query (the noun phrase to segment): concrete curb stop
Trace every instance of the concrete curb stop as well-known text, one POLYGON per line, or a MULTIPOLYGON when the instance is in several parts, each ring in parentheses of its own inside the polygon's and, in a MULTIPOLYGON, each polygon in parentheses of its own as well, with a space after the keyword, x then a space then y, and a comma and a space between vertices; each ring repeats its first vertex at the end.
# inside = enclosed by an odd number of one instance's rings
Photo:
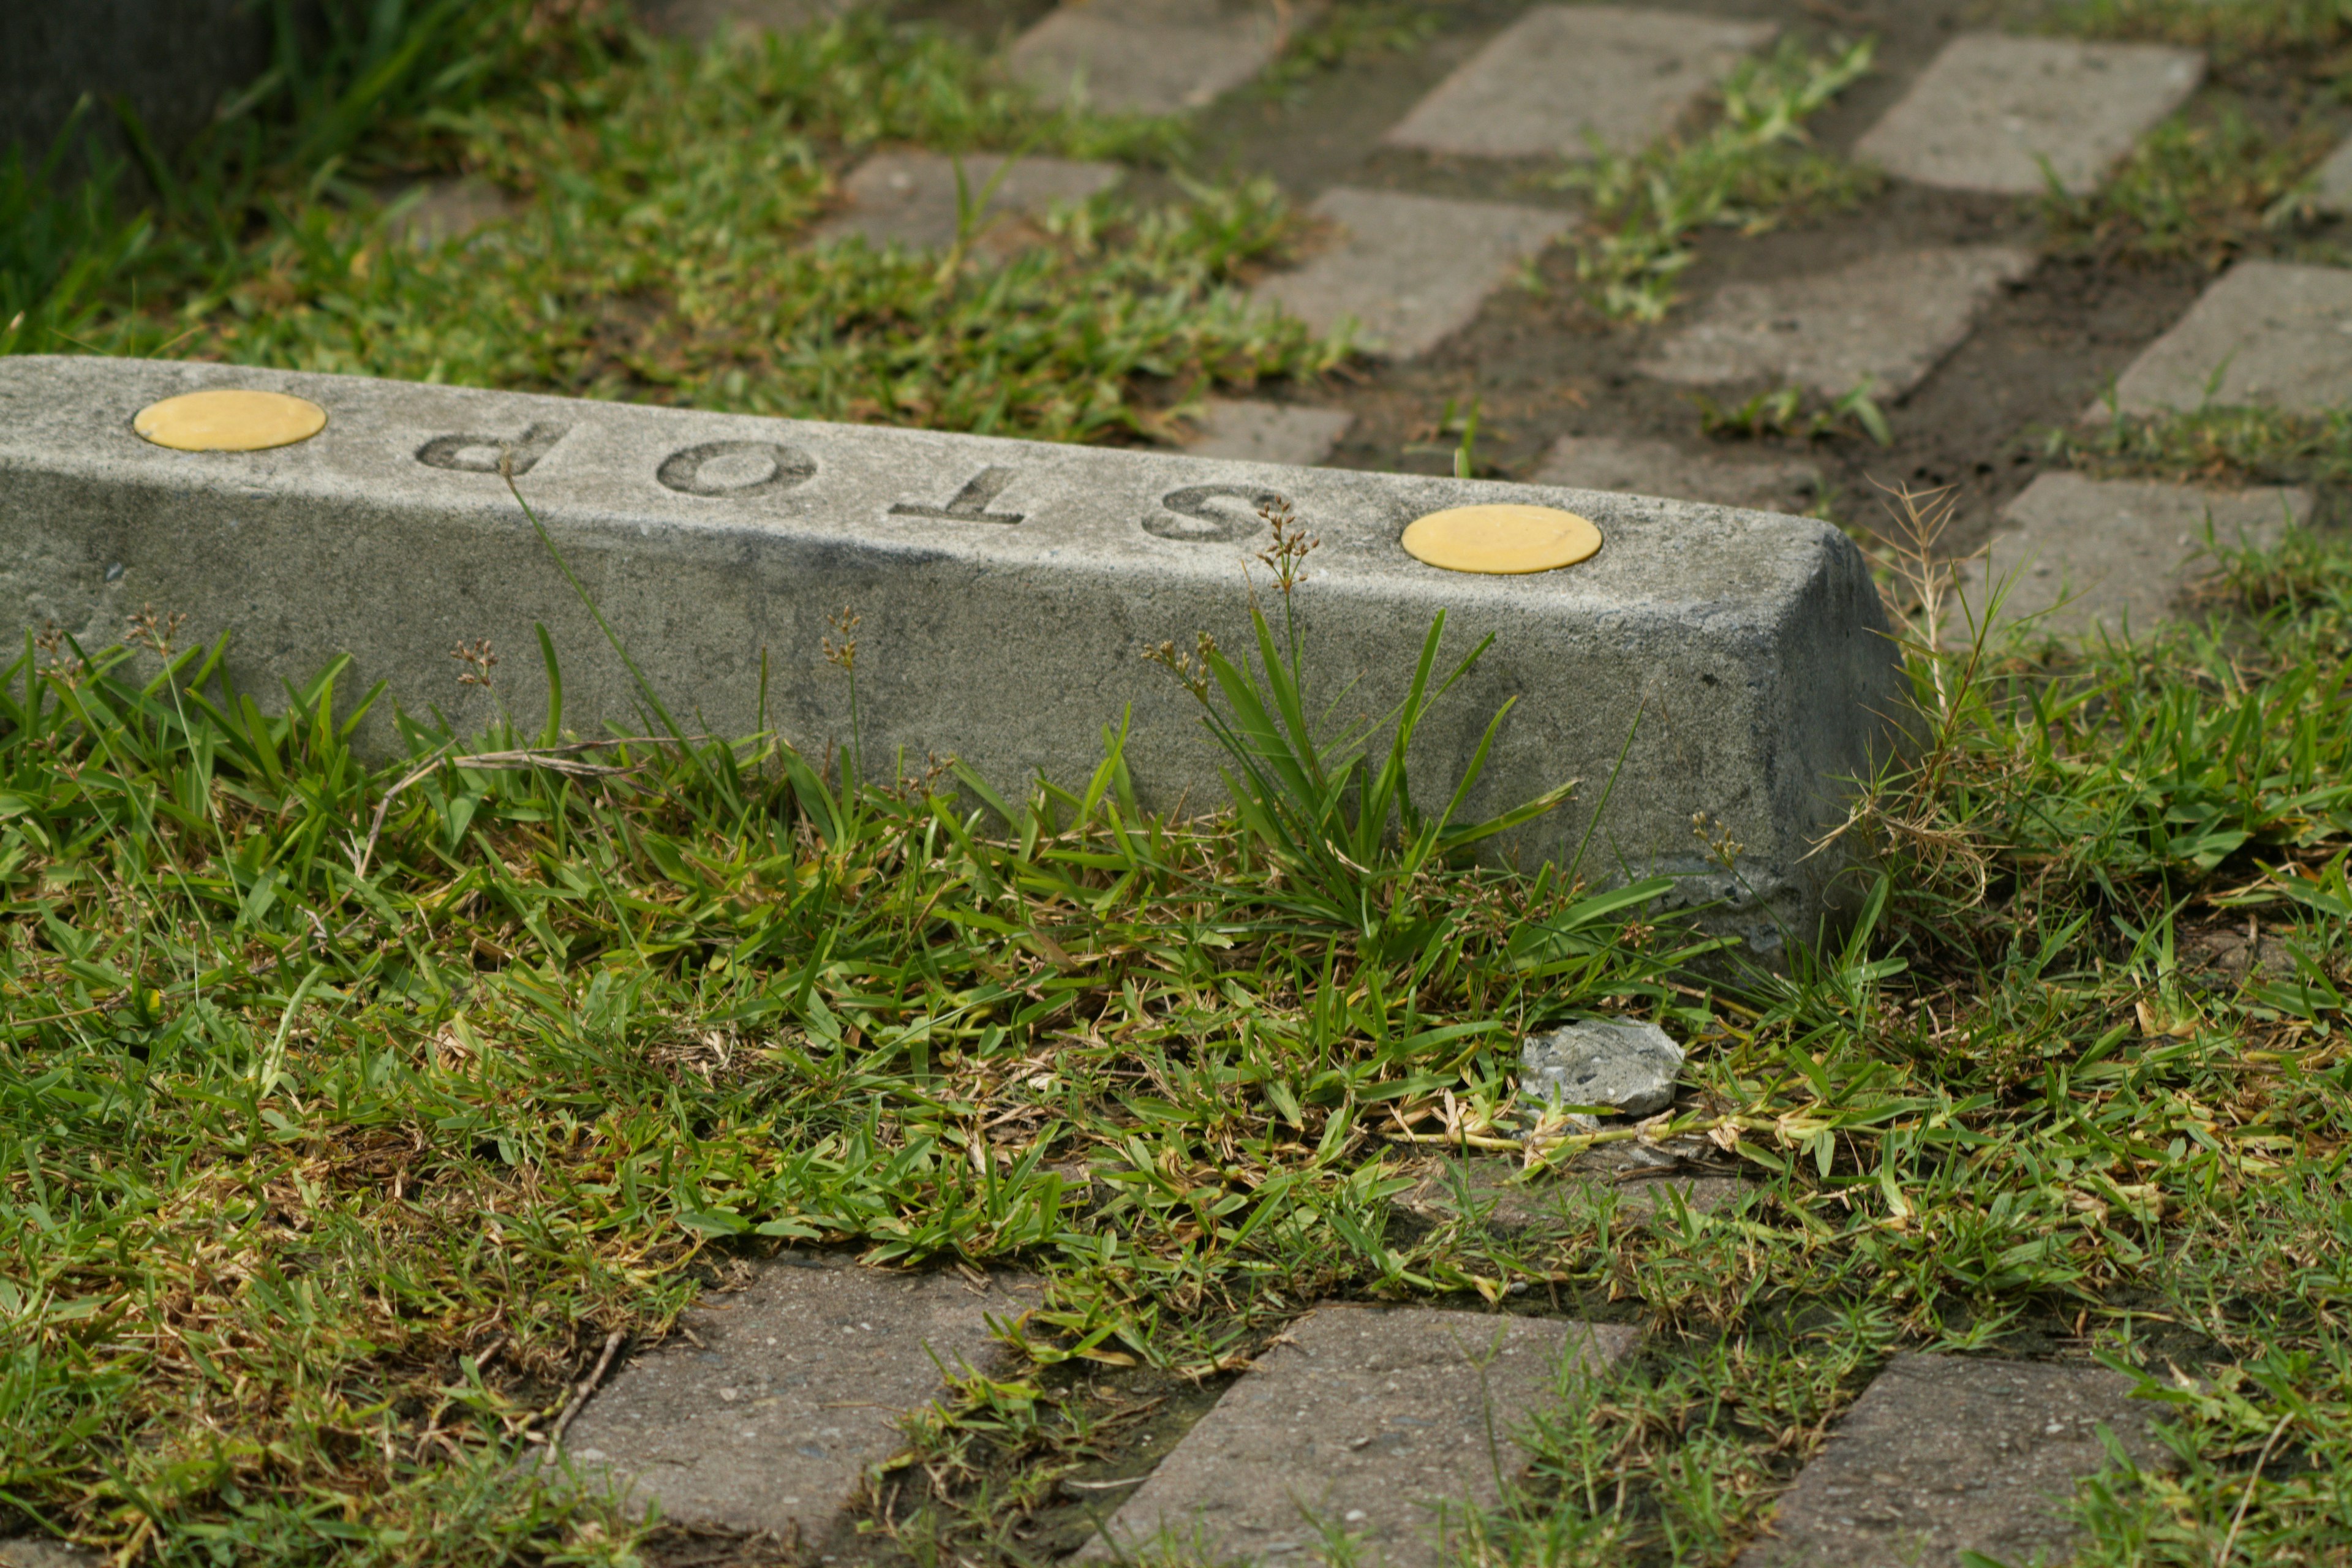
MULTIPOLYGON (((1423 731, 1412 759, 1424 796, 1451 786, 1498 706, 1516 698, 1469 811, 1485 816, 1576 777, 1577 799, 1492 847, 1507 863, 1566 862, 1591 834, 1582 874, 1594 883, 1670 873, 1769 958, 1835 906, 1835 857, 1810 854, 1887 742, 1898 698, 1898 662, 1863 555, 1834 528, 1804 519, 1592 491, 1253 464, 891 428, 808 423, 201 363, 25 355, 0 363, 0 583, 21 631, 53 624, 103 647, 143 605, 188 615, 190 635, 233 634, 229 675, 262 700, 345 653, 402 708, 478 728, 505 709, 535 728, 544 701, 533 623, 544 624, 561 655, 569 729, 637 723, 633 686, 495 472, 501 443, 556 542, 674 712, 720 734, 772 728, 814 755, 849 738, 848 683, 819 653, 830 614, 859 612, 858 697, 869 773, 953 755, 1015 795, 1037 774, 1078 783, 1102 756, 1105 729, 1132 719, 1125 758, 1148 808, 1222 805, 1218 762, 1189 697, 1139 656, 1164 639, 1244 644, 1251 599, 1266 600, 1260 503, 1279 498, 1319 542, 1297 599, 1309 679, 1341 721, 1378 718, 1401 698, 1432 616, 1444 609, 1452 653, 1495 634, 1489 655, 1423 731), (1604 548, 1576 567, 1516 578, 1449 574, 1410 558, 1398 538, 1413 518, 1444 507, 1502 501, 1564 505, 1598 523, 1604 548), (155 399, 216 386, 290 392, 328 410, 325 431, 299 445, 252 453, 177 453, 141 440, 131 421, 155 399), (485 637, 503 654, 493 692, 457 684, 453 646, 485 637), (1698 813, 1744 847, 1727 874, 1692 832, 1698 813)), ((387 702, 361 729, 359 744, 381 756, 395 742, 387 702)))

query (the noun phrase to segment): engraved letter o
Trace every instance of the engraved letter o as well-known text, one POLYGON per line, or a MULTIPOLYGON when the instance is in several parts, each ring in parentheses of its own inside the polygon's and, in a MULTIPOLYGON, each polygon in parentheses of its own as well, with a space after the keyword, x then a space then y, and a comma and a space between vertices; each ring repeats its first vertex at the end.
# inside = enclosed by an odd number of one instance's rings
POLYGON ((656 477, 662 485, 677 492, 696 496, 745 499, 774 493, 803 483, 816 472, 815 461, 795 448, 773 443, 724 440, 677 451, 660 464, 656 477), (724 464, 719 473, 706 473, 707 469, 724 464))

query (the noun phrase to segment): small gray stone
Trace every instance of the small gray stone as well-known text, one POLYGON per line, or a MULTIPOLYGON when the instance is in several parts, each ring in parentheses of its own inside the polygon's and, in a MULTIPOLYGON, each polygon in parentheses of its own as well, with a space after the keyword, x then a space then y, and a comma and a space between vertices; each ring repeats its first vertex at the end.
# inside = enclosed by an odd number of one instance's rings
POLYGON ((1629 1018, 1580 1020, 1527 1038, 1521 1050, 1521 1089, 1525 1098, 1576 1106, 1607 1106, 1636 1116, 1654 1113, 1673 1103, 1675 1081, 1685 1060, 1684 1049, 1655 1025, 1629 1018))
POLYGON ((2133 1380, 2105 1369, 1916 1354, 1895 1356, 1854 1405, 1780 1504, 1767 1536, 1744 1549, 1734 1568, 1958 1568, 1965 1552, 2015 1564, 2063 1561, 2075 1533, 2066 1508, 2076 1482, 2107 1467, 2107 1454, 2097 1435, 2104 1424, 2141 1468, 2169 1468, 2168 1456, 2151 1435, 2152 1407, 2129 1399, 2133 1380))
POLYGON ((1867 382, 1876 398, 1898 398, 1920 383, 1968 333, 1979 309, 2000 287, 2026 278, 2036 261, 2030 250, 1995 247, 1928 248, 1866 257, 1832 271, 1772 281, 1727 283, 1640 369, 1677 384, 1708 384, 1763 379, 1837 397, 1867 382))
POLYGON ((972 153, 961 157, 963 186, 960 203, 956 157, 914 149, 878 153, 863 162, 842 184, 847 207, 820 224, 814 235, 821 242, 857 234, 877 247, 895 242, 910 247, 941 249, 952 244, 958 232, 961 202, 987 203, 979 216, 978 246, 996 253, 1018 247, 1024 237, 1003 221, 1007 217, 1043 218, 1056 204, 1083 202, 1118 184, 1126 172, 1117 163, 1041 157, 1019 158, 991 192, 988 185, 1005 163, 1003 154, 972 153))
POLYGON ((2146 131, 2188 99, 2203 77, 2204 57, 2194 51, 2148 44, 2106 43, 1976 33, 1953 39, 1889 113, 1857 144, 1856 154, 1905 179, 1938 187, 2031 195, 2047 189, 2044 161, 2066 191, 2081 195, 2095 188, 2110 168, 2146 131))
POLYGON ((386 227, 395 241, 417 249, 427 249, 446 242, 467 237, 487 225, 512 218, 524 209, 521 201, 489 181, 468 176, 421 182, 398 194, 397 201, 414 195, 416 199, 392 216, 386 227))
MULTIPOLYGON (((2116 396, 2122 412, 2137 415, 2203 406, 2264 405, 2302 414, 2331 411, 2352 401, 2352 268, 2242 260, 2210 285, 2180 321, 2145 351, 2118 381, 2116 396)), ((2106 406, 2101 402, 2089 414, 2103 417, 2106 406)))
POLYGON ((942 1370, 991 1369, 1002 1355, 986 1320, 1013 1318, 1036 1303, 1034 1281, 999 1277, 985 1290, 953 1273, 899 1274, 802 1257, 767 1265, 748 1290, 706 1300, 683 1321, 698 1343, 683 1337, 634 1360, 586 1405, 566 1436, 566 1456, 586 1475, 607 1474, 632 1507, 657 1501, 667 1518, 696 1528, 819 1537, 850 1499, 866 1468, 887 1458, 902 1445, 899 1419, 943 1393, 942 1370))
POLYGON ((1312 468, 1326 459, 1353 425, 1355 416, 1345 411, 1258 402, 1212 398, 1205 400, 1196 434, 1183 443, 1182 450, 1193 457, 1312 468))
POLYGON ((1170 1554, 1186 1562, 1317 1560, 1327 1530, 1357 1538, 1366 1561, 1394 1568, 1431 1568, 1454 1559, 1437 1542, 1460 1529, 1442 1510, 1490 1503, 1527 1463, 1514 1431, 1531 1412, 1552 1402, 1563 1376, 1591 1375, 1631 1352, 1639 1337, 1631 1328, 1423 1309, 1323 1307, 1297 1322, 1189 1433, 1109 1522, 1106 1531, 1077 1554, 1079 1562, 1170 1554))
POLYGON ((1014 42, 1008 58, 1015 75, 1051 104, 1081 103, 1113 113, 1172 114, 1201 107, 1255 76, 1279 50, 1292 29, 1320 9, 1319 4, 1279 7, 1249 0, 1076 0, 1062 5, 1014 42))
MULTIPOLYGON (((1996 626, 2036 616, 2035 629, 2059 636, 2083 635, 2098 626, 2110 635, 2147 632, 2169 616, 2189 579, 2189 563, 2204 545, 2209 523, 2216 544, 2223 548, 2274 544, 2287 527, 2308 521, 2313 497, 2298 488, 2224 492, 2157 482, 2096 481, 2074 473, 2041 474, 2003 512, 2005 527, 1994 534, 1985 562, 1970 565, 1964 577, 1969 609, 1981 618, 1990 585, 2009 584, 1996 626)), ((1947 637, 1966 636, 1965 623, 1950 626, 1947 637)))
POLYGON ((1311 213, 1340 226, 1336 242, 1294 271, 1274 275, 1256 285, 1256 295, 1279 304, 1322 333, 1352 318, 1359 325, 1359 346, 1399 359, 1417 358, 1473 321, 1487 295, 1569 227, 1569 215, 1551 210, 1341 186, 1328 191, 1312 205, 1311 213))
POLYGON ((1592 136, 1612 153, 1634 153, 1664 134, 1746 54, 1769 41, 1778 28, 1771 23, 1729 21, 1681 13, 1605 5, 1535 5, 1457 68, 1381 139, 1389 144, 1445 154, 1493 157, 1591 156, 1592 136))
POLYGON ((1689 500, 1769 511, 1801 514, 1820 500, 1822 475, 1815 466, 1798 460, 1738 458, 1714 452, 1693 455, 1667 441, 1602 437, 1562 437, 1551 447, 1530 481, 1581 489, 1689 500))

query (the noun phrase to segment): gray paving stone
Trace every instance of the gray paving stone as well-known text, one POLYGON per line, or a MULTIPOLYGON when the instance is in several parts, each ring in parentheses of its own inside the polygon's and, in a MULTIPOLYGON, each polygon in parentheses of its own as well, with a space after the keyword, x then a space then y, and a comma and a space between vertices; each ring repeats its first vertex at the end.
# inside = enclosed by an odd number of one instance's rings
POLYGON ((2096 481, 2073 472, 2042 474, 2006 509, 1985 561, 1967 571, 1969 607, 1981 616, 1987 584, 2014 579, 2001 607, 2001 625, 2039 614, 2035 627, 2054 635, 2146 633, 2176 613, 2176 601, 2193 575, 2192 560, 2203 547, 2209 521, 2217 545, 2273 544, 2288 526, 2308 522, 2313 497, 2300 489, 2263 489, 2226 493, 2158 482, 2096 481))
POLYGON ((1439 153, 1489 157, 1591 156, 1592 137, 1612 152, 1633 153, 1663 135, 1745 55, 1769 42, 1778 29, 1770 23, 1732 21, 1671 11, 1614 5, 1534 6, 1453 72, 1381 139, 1389 144, 1439 153))
MULTIPOLYGON (((916 248, 943 249, 955 240, 959 217, 957 158, 919 149, 877 153, 861 163, 842 184, 847 206, 818 226, 814 235, 821 243, 857 234, 877 247, 895 243, 916 248)), ((978 242, 982 248, 1001 251, 1017 248, 1024 239, 1013 218, 1041 219, 1058 204, 1082 202, 1118 184, 1126 171, 1117 163, 1039 157, 1019 158, 991 194, 987 186, 1005 163, 1002 154, 974 153, 961 157, 965 200, 977 205, 987 195, 978 242)))
POLYGON ((1487 295, 1569 227, 1570 218, 1561 212, 1481 201, 1466 201, 1341 186, 1325 192, 1309 211, 1340 227, 1333 243, 1297 269, 1265 278, 1256 288, 1257 296, 1278 303, 1318 331, 1329 331, 1351 317, 1360 325, 1359 346, 1401 360, 1418 357, 1471 321, 1487 295))
POLYGON ((1496 842, 1494 854, 1527 867, 1570 856, 1588 833, 1641 875, 1664 874, 1769 960, 1786 930, 1814 931, 1841 868, 1812 843, 1847 814, 1845 781, 1869 774, 1900 688, 1876 589, 1853 542, 1820 521, 1560 488, 1205 460, 1174 454, 807 422, 202 363, 69 355, 0 357, 0 632, 58 626, 100 647, 145 604, 188 615, 190 637, 231 635, 225 668, 261 702, 349 654, 352 682, 387 684, 352 742, 373 759, 397 745, 390 713, 441 708, 466 732, 497 718, 491 695, 456 684, 450 647, 486 637, 503 656, 497 699, 516 711, 544 701, 535 623, 562 656, 566 725, 583 734, 637 721, 637 687, 495 471, 504 444, 547 531, 666 704, 719 734, 772 729, 815 755, 850 734, 846 684, 815 654, 845 603, 861 611, 857 695, 867 756, 956 757, 1003 792, 1084 776, 1100 762, 1103 726, 1133 718, 1123 758, 1148 810, 1221 802, 1220 763, 1186 693, 1139 658, 1163 639, 1246 637, 1251 587, 1244 568, 1267 538, 1259 508, 1281 500, 1320 542, 1297 602, 1308 684, 1379 713, 1402 699, 1431 616, 1445 608, 1449 646, 1496 638, 1478 668, 1420 730, 1412 763, 1420 779, 1455 779, 1501 702, 1517 700, 1465 812, 1494 813, 1573 778, 1586 784, 1570 803, 1496 842), (1594 521, 1605 542, 1587 563, 1528 577, 1465 575, 1421 563, 1399 542, 1412 520, 1443 508, 1501 502, 1566 506, 1594 521), (324 430, 301 444, 251 453, 171 452, 132 433, 135 414, 157 399, 220 387, 307 396, 328 414, 324 430), (1700 810, 1747 847, 1734 879, 1691 837, 1700 810))
POLYGON ((1247 400, 1206 398, 1193 435, 1182 442, 1182 450, 1192 457, 1312 468, 1323 462, 1354 425, 1355 416, 1346 411, 1247 400))
POLYGON ((1101 110, 1145 114, 1172 114, 1201 107, 1255 76, 1279 50, 1291 30, 1321 7, 1318 3, 1282 8, 1258 0, 1075 0, 1065 4, 1017 39, 1008 54, 1014 74, 1050 103, 1082 101, 1101 110))
POLYGON ((1821 500, 1822 476, 1816 466, 1795 459, 1736 458, 1714 452, 1693 456, 1668 441, 1603 437, 1563 437, 1549 449, 1530 481, 1585 489, 1698 500, 1769 511, 1801 514, 1821 500))
POLYGON ((387 226, 395 241, 422 250, 466 236, 489 224, 512 218, 524 209, 519 199, 489 181, 471 176, 421 182, 398 195, 417 194, 415 203, 394 217, 387 226))
POLYGON ((2352 211, 2352 140, 2348 140, 2314 171, 2307 183, 2316 198, 2321 210, 2340 216, 2352 211))
MULTIPOLYGON (((2179 323, 2147 349, 2117 382, 2116 397, 2124 413, 2145 414, 2165 409, 2192 410, 2210 401, 2216 405, 2261 405, 2293 412, 2325 412, 2352 401, 2352 268, 2242 260, 2210 286, 2179 323)), ((2091 412, 2104 416, 2104 402, 2091 412)))
POLYGON ((1855 153, 1902 178, 1943 188, 2032 195, 2047 189, 2044 163, 2069 193, 2087 194, 2148 129, 2185 100, 2201 81, 2205 61, 2196 51, 2162 46, 1973 34, 1953 39, 1888 114, 1857 143, 1855 153))
POLYGON ((0 1541, 0 1568, 97 1568, 109 1560, 106 1554, 62 1543, 48 1538, 21 1537, 0 1541))
POLYGON ((1929 247, 1866 257, 1834 271, 1766 282, 1727 284, 1638 368, 1663 380, 1698 384, 1766 380, 1836 397, 1867 380, 1879 399, 1897 398, 1919 384, 1967 335, 1979 309, 2000 286, 2024 279, 2035 264, 2032 252, 2007 247, 1929 247))
POLYGON ((903 1446, 898 1419, 943 1393, 941 1368, 987 1370, 999 1357, 986 1320, 1009 1320, 1035 1303, 1034 1281, 999 1277, 984 1291, 958 1273, 896 1274, 814 1257, 770 1263, 745 1291, 708 1298, 681 1320, 690 1332, 635 1358, 585 1405, 566 1436, 566 1453, 585 1476, 608 1478, 634 1507, 658 1502, 665 1518, 693 1526, 807 1538, 820 1536, 855 1491, 864 1470, 903 1446))
MULTIPOLYGON (((1515 1476, 1527 1462, 1512 1434, 1529 1413, 1554 1401, 1567 1358, 1586 1373, 1629 1354, 1638 1338, 1633 1329, 1432 1310, 1323 1307, 1301 1320, 1197 1423, 1106 1527, 1120 1552, 1150 1561, 1171 1546, 1188 1561, 1316 1557, 1326 1529, 1349 1533, 1362 1542, 1360 1561, 1398 1568, 1423 1568, 1448 1560, 1438 1549, 1446 1506, 1495 1500, 1501 1477, 1515 1476)), ((1115 1555, 1100 1535, 1077 1555, 1081 1561, 1106 1561, 1115 1555)))
POLYGON ((2163 1467, 2164 1452, 2151 1436, 2151 1406, 2127 1399, 2132 1380, 2102 1369, 1931 1355, 1898 1355, 1881 1372, 1781 1500, 1767 1536, 1744 1549, 1734 1568, 1960 1568, 1963 1552, 2013 1564, 2062 1560, 2073 1536, 2065 1508, 2077 1480, 2104 1468, 2108 1460, 2096 1431, 2105 1425, 2142 1467, 2163 1467))

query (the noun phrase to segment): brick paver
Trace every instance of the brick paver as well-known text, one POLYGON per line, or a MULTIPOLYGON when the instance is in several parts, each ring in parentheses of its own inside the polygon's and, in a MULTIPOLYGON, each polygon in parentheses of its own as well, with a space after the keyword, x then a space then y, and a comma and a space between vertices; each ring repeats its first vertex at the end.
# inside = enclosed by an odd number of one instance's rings
POLYGON ((1014 42, 1009 57, 1015 74, 1050 102, 1078 100, 1112 112, 1170 114, 1199 107, 1246 81, 1273 58, 1288 35, 1318 7, 1298 3, 1285 8, 1255 0, 1087 0, 1064 5, 1014 42))
POLYGON ((2116 399, 2126 414, 2197 408, 2210 398, 2216 405, 2263 405, 2295 412, 2325 412, 2352 400, 2352 268, 2242 260, 2210 287, 2182 320, 2142 353, 2117 382, 2116 399))
POLYGON ((2027 277, 2035 263, 2032 252, 2000 246, 1927 248, 1865 257, 1836 270, 1769 282, 1734 282, 1721 288, 1639 368, 1664 380, 1699 384, 1762 380, 1837 396, 1867 381, 1879 397, 1896 397, 1913 388, 1966 337, 1979 309, 2000 286, 2027 277))
POLYGON ((1354 424, 1354 416, 1345 411, 1255 401, 1206 399, 1194 436, 1183 443, 1183 451, 1196 457, 1307 467, 1322 464, 1354 424))
POLYGON ((2202 79, 2203 58, 2194 51, 2148 44, 2105 43, 1978 34, 1954 39, 1890 112, 1858 143, 1855 153, 1906 179, 1938 187, 2029 195, 2045 190, 2050 174, 2070 193, 2088 193, 2146 132, 2186 100, 2202 79))
MULTIPOLYGON (((1491 1503, 1526 1461, 1512 1436, 1529 1412, 1554 1400, 1568 1356, 1586 1373, 1629 1354, 1638 1336, 1629 1328, 1432 1310, 1324 1307, 1298 1321, 1181 1442, 1107 1526, 1121 1554, 1154 1557, 1154 1548, 1176 1548, 1189 1560, 1284 1559, 1321 1547, 1330 1531, 1357 1538, 1361 1563, 1419 1568, 1448 1560, 1439 1548, 1447 1504, 1491 1503)), ((1105 1562, 1116 1554, 1099 1537, 1078 1556, 1105 1562)))
POLYGON ((2098 1428, 2107 1426, 2139 1465, 2158 1466, 2163 1456, 2149 1434, 2149 1405, 2128 1400, 2132 1380, 2102 1369, 1931 1355, 1896 1356, 1865 1391, 1779 1505, 1768 1535, 1743 1551, 1734 1568, 1961 1568, 1964 1552, 2015 1564, 2059 1560, 2073 1539, 2065 1507, 2076 1481, 2106 1467, 2098 1428))
POLYGON ((1797 459, 1739 458, 1716 452, 1695 455, 1670 442, 1598 436, 1559 437, 1530 477, 1528 482, 1675 499, 1703 500, 1728 506, 1801 515, 1821 499, 1822 475, 1815 466, 1797 459))
MULTIPOLYGON (((956 237, 960 210, 956 157, 925 151, 897 151, 871 156, 843 182, 846 207, 819 226, 814 236, 822 242, 858 234, 876 246, 896 243, 918 248, 945 248, 956 237)), ((1031 156, 1016 160, 991 194, 987 188, 1005 162, 1003 154, 975 153, 961 157, 964 200, 977 205, 987 195, 979 243, 998 251, 1017 246, 1021 237, 1006 217, 1041 218, 1056 204, 1081 202, 1118 184, 1126 173, 1119 164, 1031 156)))
POLYGON ((805 1257, 768 1266, 745 1291, 708 1299, 682 1321, 690 1333, 635 1359, 585 1406, 566 1437, 568 1457, 590 1477, 607 1475, 634 1506, 658 1500, 666 1518, 697 1527, 809 1537, 821 1534, 850 1500, 866 1468, 887 1458, 901 1445, 898 1418, 942 1393, 941 1368, 992 1366, 998 1352, 986 1319, 1013 1317, 1034 1302, 1027 1281, 1000 1279, 983 1291, 957 1273, 904 1275, 805 1257))
POLYGON ((2193 575, 2191 562, 2204 547, 2209 524, 2218 547, 2275 543, 2288 526, 2308 521, 2313 498, 2302 489, 2265 489, 2229 492, 2154 482, 2096 481, 2073 472, 2042 474, 2003 513, 2004 526, 1993 536, 1986 562, 1968 570, 1969 606, 1981 616, 1990 584, 2011 583, 2001 606, 2001 624, 2037 615, 2036 629, 2058 635, 2145 633, 2176 613, 2176 601, 2193 575))
POLYGON ((1633 153, 1669 130, 1745 54, 1767 43, 1778 30, 1772 24, 1732 21, 1668 11, 1602 5, 1537 5, 1527 12, 1446 79, 1382 138, 1389 144, 1440 153, 1495 157, 1590 154, 1591 137, 1611 152, 1633 153))
POLYGON ((1327 192, 1311 205, 1311 214, 1339 226, 1333 243, 1294 271, 1274 275, 1257 285, 1257 295, 1280 304, 1320 332, 1351 317, 1360 324, 1359 345, 1377 353, 1405 360, 1424 353, 1471 321, 1488 294, 1570 226, 1568 214, 1544 209, 1341 186, 1327 192))

